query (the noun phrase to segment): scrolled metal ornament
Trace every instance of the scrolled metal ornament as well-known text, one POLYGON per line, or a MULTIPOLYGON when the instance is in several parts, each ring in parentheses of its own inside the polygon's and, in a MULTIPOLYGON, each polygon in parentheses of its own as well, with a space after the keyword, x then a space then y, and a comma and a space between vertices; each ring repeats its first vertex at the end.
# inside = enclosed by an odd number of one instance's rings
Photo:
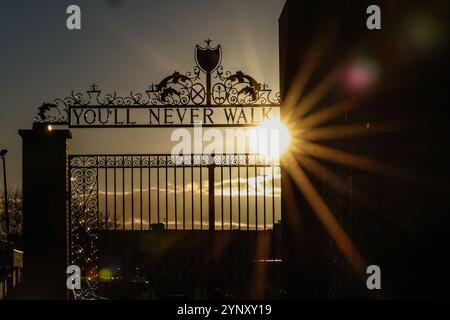
POLYGON ((71 108, 117 108, 164 107, 176 106, 174 107, 208 107, 232 105, 237 106, 279 105, 280 101, 279 93, 272 95, 272 90, 268 85, 259 83, 255 78, 240 71, 235 72, 225 71, 222 65, 222 49, 220 45, 213 47, 211 45, 212 40, 207 39, 204 48, 196 44, 195 51, 195 65, 192 72, 181 73, 176 71, 164 78, 156 84, 152 84, 143 92, 131 92, 127 95, 122 96, 115 91, 105 93, 94 82, 85 93, 72 91, 66 98, 57 98, 50 102, 42 104, 39 109, 34 121, 64 125, 70 125, 71 108))
POLYGON ((96 180, 97 171, 92 167, 98 163, 95 163, 92 158, 85 157, 85 158, 72 159, 70 163, 71 181, 70 208, 71 213, 70 220, 70 236, 71 240, 70 247, 70 262, 79 266, 84 271, 84 276, 96 276, 97 272, 98 262, 97 242, 98 238, 98 198, 96 180))

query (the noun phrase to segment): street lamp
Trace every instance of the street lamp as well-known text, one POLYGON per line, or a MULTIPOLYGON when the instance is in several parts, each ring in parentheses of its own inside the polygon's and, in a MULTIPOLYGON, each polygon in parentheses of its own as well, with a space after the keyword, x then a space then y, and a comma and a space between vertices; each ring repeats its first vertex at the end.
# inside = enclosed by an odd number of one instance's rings
POLYGON ((6 219, 5 224, 6 222, 6 241, 9 246, 10 243, 10 232, 8 204, 7 184, 6 171, 6 161, 5 157, 8 151, 5 149, 1 149, 0 152, 0 156, 3 162, 4 182, 4 208, 6 219))

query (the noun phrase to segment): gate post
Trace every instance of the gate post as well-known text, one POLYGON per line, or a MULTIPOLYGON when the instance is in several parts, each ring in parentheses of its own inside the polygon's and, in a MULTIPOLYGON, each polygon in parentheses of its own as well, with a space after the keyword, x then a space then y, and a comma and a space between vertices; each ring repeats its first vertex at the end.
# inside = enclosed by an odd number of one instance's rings
POLYGON ((68 257, 68 244, 67 240, 68 220, 68 139, 71 139, 71 132, 67 130, 54 130, 47 124, 34 122, 32 130, 19 130, 19 134, 22 138, 22 158, 23 218, 23 236, 24 258, 23 281, 17 293, 17 298, 34 299, 67 299, 66 279, 66 272, 68 257))

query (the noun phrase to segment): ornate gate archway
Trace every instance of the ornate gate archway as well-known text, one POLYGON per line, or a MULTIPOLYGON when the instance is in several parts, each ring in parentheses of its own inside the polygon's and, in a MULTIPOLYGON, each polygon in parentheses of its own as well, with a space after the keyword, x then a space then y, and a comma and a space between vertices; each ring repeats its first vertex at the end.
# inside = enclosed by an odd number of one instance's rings
MULTIPOLYGON (((69 156, 69 263, 80 266, 85 277, 94 279, 94 291, 109 296, 116 280, 122 280, 122 292, 124 280, 149 286, 158 297, 176 294, 192 295, 217 287, 230 294, 251 297, 257 282, 265 282, 266 290, 255 297, 271 294, 282 287, 280 269, 282 265, 281 238, 280 170, 278 159, 256 154, 235 154, 198 154, 180 155, 158 154, 97 154, 69 156)), ((94 83, 85 94, 72 92, 68 97, 54 100, 41 106, 36 121, 75 128, 193 127, 200 121, 204 127, 252 127, 268 119, 279 116, 279 94, 272 95, 272 89, 240 71, 233 73, 224 71, 221 65, 222 55, 221 46, 211 47, 208 39, 205 47, 196 46, 194 70, 185 74, 175 72, 143 92, 120 96, 115 92, 104 94, 94 83)), ((83 291, 77 295, 85 296, 87 292, 83 291)))

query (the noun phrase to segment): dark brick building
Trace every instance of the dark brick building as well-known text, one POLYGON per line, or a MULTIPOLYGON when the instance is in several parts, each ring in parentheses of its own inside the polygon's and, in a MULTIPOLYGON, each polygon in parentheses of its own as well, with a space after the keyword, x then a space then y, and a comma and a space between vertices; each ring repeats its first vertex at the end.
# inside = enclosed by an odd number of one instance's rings
POLYGON ((305 172, 348 234, 367 265, 374 264, 381 266, 382 278, 382 290, 375 293, 366 289, 365 276, 361 278, 352 270, 329 236, 302 194, 285 172, 283 178, 284 227, 287 233, 288 291, 293 297, 325 297, 348 298, 354 297, 413 298, 447 296, 450 245, 449 168, 448 86, 450 82, 448 57, 449 49, 448 1, 311 1, 287 0, 279 22, 281 89, 284 110, 291 103, 305 113, 290 125, 301 128, 303 121, 313 114, 320 114, 314 127, 305 129, 299 137, 307 141, 311 136, 316 144, 365 157, 378 163, 359 163, 359 159, 337 155, 331 160, 319 155, 308 154, 322 166, 310 167, 304 162, 305 172), (367 7, 376 3, 381 8, 382 30, 366 29, 367 7), (346 110, 326 120, 330 114, 320 112, 335 107, 338 102, 346 110), (328 134, 326 130, 307 133, 317 128, 342 128, 342 124, 352 129, 335 130, 336 135, 328 134), (341 159, 349 159, 348 166, 342 163, 341 159), (337 184, 334 174, 341 178, 337 184))

